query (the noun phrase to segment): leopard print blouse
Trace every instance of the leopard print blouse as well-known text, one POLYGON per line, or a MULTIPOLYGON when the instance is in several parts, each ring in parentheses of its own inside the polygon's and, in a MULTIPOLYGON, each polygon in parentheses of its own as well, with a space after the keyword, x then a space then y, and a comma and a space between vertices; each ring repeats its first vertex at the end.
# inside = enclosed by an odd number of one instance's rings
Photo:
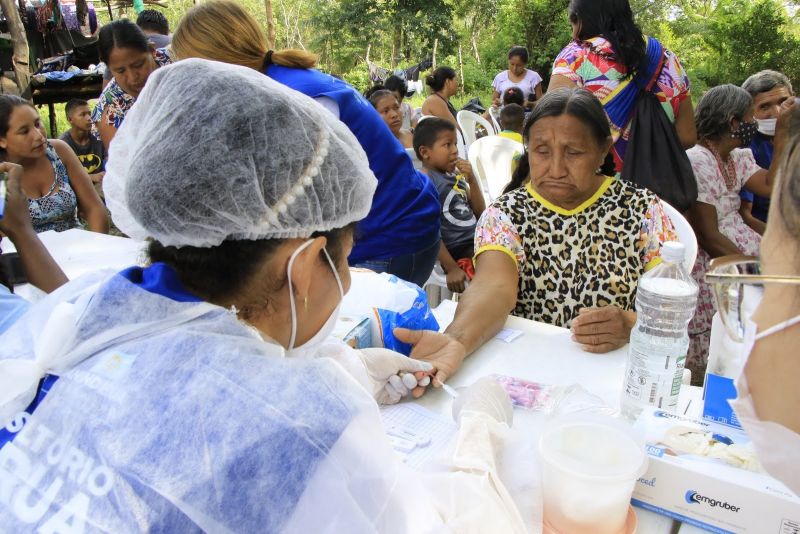
POLYGON ((636 286, 641 275, 660 261, 660 247, 663 242, 677 239, 672 223, 662 209, 659 199, 651 191, 638 189, 627 183, 608 177, 595 194, 582 205, 572 210, 566 210, 550 203, 528 186, 511 192, 496 199, 481 216, 476 231, 475 245, 476 257, 487 251, 500 251, 514 260, 519 272, 518 296, 514 315, 563 327, 569 327, 581 308, 613 305, 625 310, 634 310, 636 286))

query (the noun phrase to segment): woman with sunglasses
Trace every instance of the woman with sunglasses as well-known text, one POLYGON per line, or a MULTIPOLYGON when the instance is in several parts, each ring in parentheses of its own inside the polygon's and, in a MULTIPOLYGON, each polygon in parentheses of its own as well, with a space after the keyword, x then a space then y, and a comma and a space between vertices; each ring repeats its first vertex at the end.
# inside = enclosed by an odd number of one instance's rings
MULTIPOLYGON (((788 142, 780 165, 769 214, 769 224, 761 242, 761 261, 739 257, 720 257, 712 262, 706 278, 713 288, 722 319, 730 335, 741 342, 746 365, 736 382, 737 398, 730 402, 744 428, 755 445, 761 463, 770 474, 783 482, 796 494, 800 494, 800 402, 800 390, 797 386, 800 373, 800 280, 800 133, 795 127, 793 138, 788 142), (761 300, 750 318, 746 314, 749 298, 762 293, 761 300)), ((795 105, 795 118, 799 111, 795 105)))

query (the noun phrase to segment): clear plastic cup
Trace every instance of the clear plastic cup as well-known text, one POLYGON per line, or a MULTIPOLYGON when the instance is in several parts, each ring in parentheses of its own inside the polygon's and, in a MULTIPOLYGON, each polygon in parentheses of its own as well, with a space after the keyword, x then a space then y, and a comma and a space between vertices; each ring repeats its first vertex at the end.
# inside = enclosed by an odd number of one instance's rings
POLYGON ((642 444, 637 441, 623 422, 600 416, 592 416, 587 418, 556 420, 543 434, 539 443, 542 465, 545 524, 548 531, 575 534, 622 534, 629 530, 631 520, 629 516, 630 501, 635 482, 647 469, 647 458, 642 444))

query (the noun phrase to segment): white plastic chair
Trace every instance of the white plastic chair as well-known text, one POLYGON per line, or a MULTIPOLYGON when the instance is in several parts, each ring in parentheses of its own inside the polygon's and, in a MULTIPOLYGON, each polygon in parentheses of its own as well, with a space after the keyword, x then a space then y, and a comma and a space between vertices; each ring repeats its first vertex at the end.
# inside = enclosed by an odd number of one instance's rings
POLYGON ((495 133, 499 133, 503 130, 497 118, 494 113, 493 114, 490 109, 489 113, 492 123, 495 129, 495 133))
POLYGON ((669 204, 662 200, 661 203, 663 211, 669 216, 674 226, 679 240, 686 248, 686 253, 684 265, 687 270, 691 272, 695 263, 698 251, 698 244, 696 236, 690 224, 679 211, 669 204))
POLYGON ((477 140, 476 126, 480 124, 491 137, 495 131, 492 125, 485 119, 476 113, 465 110, 457 112, 457 121, 463 134, 467 152, 469 154, 470 147, 477 140))
POLYGON ((474 172, 484 187, 484 191, 490 201, 501 195, 504 188, 511 179, 512 171, 512 164, 515 154, 523 154, 523 144, 504 137, 496 136, 489 136, 477 140, 472 145, 469 152, 469 160, 474 172))
POLYGON ((422 163, 418 158, 413 148, 406 148, 405 150, 410 159, 411 159, 415 169, 420 170, 422 169, 422 163))

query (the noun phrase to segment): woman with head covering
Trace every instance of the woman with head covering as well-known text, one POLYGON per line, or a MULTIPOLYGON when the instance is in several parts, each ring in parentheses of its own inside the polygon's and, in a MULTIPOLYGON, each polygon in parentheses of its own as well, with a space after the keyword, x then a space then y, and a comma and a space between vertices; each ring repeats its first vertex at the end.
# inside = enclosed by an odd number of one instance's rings
POLYGON ((374 399, 385 396, 387 379, 402 370, 421 371, 430 366, 386 351, 333 360, 319 344, 328 332, 350 278, 345 259, 352 243, 352 224, 367 213, 376 184, 365 155, 347 128, 308 98, 249 69, 202 60, 188 60, 155 72, 121 127, 112 146, 104 188, 117 225, 135 238, 150 238, 150 266, 88 276, 69 283, 32 307, 0 340, 0 460, 4 498, 0 499, 0 521, 8 531, 90 529, 105 532, 411 532, 474 521, 507 532, 521 532, 519 517, 494 473, 492 452, 492 435, 510 421, 510 402, 498 385, 479 384, 460 412, 461 429, 478 448, 462 447, 454 473, 430 481, 399 464, 385 436, 374 399), (336 361, 349 365, 349 376, 336 361))
POLYGON ((229 0, 215 0, 199 4, 188 11, 173 35, 172 48, 178 59, 197 57, 250 67, 289 87, 315 99, 345 124, 356 137, 369 158, 370 167, 378 180, 371 211, 358 225, 355 245, 349 257, 350 264, 392 274, 421 286, 430 277, 439 249, 439 207, 435 189, 426 177, 417 172, 403 147, 371 104, 347 83, 313 69, 317 57, 303 51, 295 50, 272 51, 268 49, 266 36, 258 22, 239 3, 229 0))
MULTIPOLYGON (((771 195, 775 169, 763 169, 757 164, 749 147, 758 129, 754 118, 753 99, 746 90, 731 84, 713 87, 701 97, 695 114, 699 143, 687 151, 697 183, 699 197, 692 209, 691 221, 698 240, 699 250, 693 273, 700 288, 696 312, 689 326, 690 346, 685 366, 691 369, 693 382, 698 385, 702 384, 708 356, 712 318, 715 311, 711 287, 703 280, 712 258, 733 254, 757 255, 762 236, 747 224, 740 213, 741 201, 740 193, 745 189, 768 199, 771 195)), ((791 107, 788 101, 786 108, 780 113, 775 133, 775 155, 773 167, 777 167, 777 160, 787 137, 791 107)))

